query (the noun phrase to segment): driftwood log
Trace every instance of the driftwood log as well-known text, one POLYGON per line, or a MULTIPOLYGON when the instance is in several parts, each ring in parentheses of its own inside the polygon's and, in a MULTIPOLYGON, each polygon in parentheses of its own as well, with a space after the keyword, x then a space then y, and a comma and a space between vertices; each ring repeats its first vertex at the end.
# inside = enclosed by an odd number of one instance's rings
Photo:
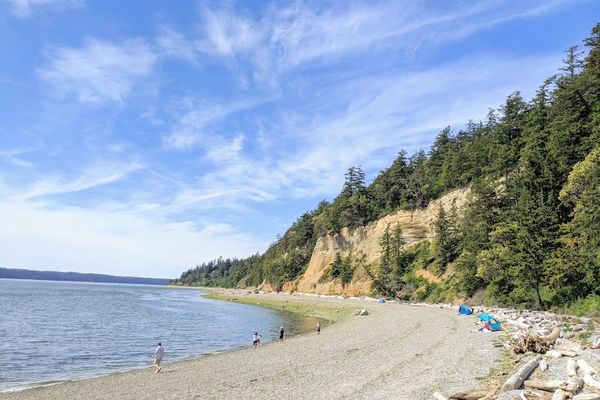
POLYGON ((578 355, 579 354, 575 351, 571 350, 556 350, 561 353, 562 356, 569 357, 574 357, 578 355))
POLYGON ((564 389, 572 393, 576 393, 580 391, 584 387, 584 383, 583 379, 579 378, 575 376, 576 377, 571 377, 567 379, 567 387, 564 389))
POLYGON ((552 400, 567 400, 571 395, 571 393, 560 389, 559 389, 555 391, 551 399, 552 400))
POLYGON ((540 354, 526 363, 517 370, 516 373, 509 377, 507 381, 503 385, 501 389, 503 391, 518 389, 522 386, 524 381, 532 372, 538 365, 542 357, 540 354))
POLYGON ((600 381, 594 379, 594 378, 591 374, 587 373, 585 373, 583 379, 585 385, 595 389, 600 389, 600 381))
POLYGON ((560 329, 559 327, 555 327, 549 335, 540 337, 543 341, 544 341, 549 345, 553 345, 560 336, 560 329))
POLYGON ((550 392, 554 392, 556 390, 565 388, 567 385, 567 381, 557 380, 550 380, 548 381, 536 380, 528 380, 524 381, 524 387, 527 388, 536 389, 550 392))
POLYGON ((568 359, 566 365, 567 375, 571 377, 576 377, 577 375, 577 362, 573 359, 568 359))
POLYGON ((577 364, 579 368, 583 373, 584 374, 588 374, 593 376, 597 375, 597 372, 586 360, 582 359, 577 359, 577 364))
POLYGON ((439 400, 447 400, 447 398, 443 395, 438 392, 434 392, 433 395, 434 399, 439 400))
POLYGON ((560 358, 562 357, 562 353, 560 351, 556 350, 549 350, 545 352, 546 356, 553 358, 560 358))
POLYGON ((471 390, 467 390, 459 392, 453 394, 449 397, 450 399, 465 400, 478 400, 482 399, 489 398, 493 395, 494 391, 489 389, 473 389, 471 390))
POLYGON ((600 400, 600 394, 592 393, 587 393, 583 394, 574 395, 573 400, 600 400))

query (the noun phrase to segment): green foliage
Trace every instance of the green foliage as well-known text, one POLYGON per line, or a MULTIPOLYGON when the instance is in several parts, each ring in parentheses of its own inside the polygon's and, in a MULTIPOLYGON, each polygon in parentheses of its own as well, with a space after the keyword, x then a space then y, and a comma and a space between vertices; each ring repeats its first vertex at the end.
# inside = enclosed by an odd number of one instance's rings
POLYGON ((412 261, 412 257, 402 248, 405 244, 400 224, 396 224, 392 232, 388 223, 380 241, 381 250, 379 262, 379 270, 376 276, 373 277, 376 292, 392 297, 403 287, 404 281, 404 275, 412 261))
POLYGON ((435 240, 434 254, 436 258, 436 267, 435 269, 437 273, 443 273, 450 262, 452 262, 458 255, 460 239, 459 238, 457 210, 454 203, 451 210, 448 214, 441 205, 439 209, 433 225, 435 240))
POLYGON ((567 313, 579 316, 587 315, 591 316, 600 317, 600 296, 595 295, 591 295, 584 298, 581 298, 572 303, 566 310, 561 310, 567 312, 567 313))
POLYGON ((328 274, 333 279, 339 278, 343 285, 345 285, 351 282, 355 269, 353 265, 351 254, 346 257, 341 257, 339 251, 336 255, 334 260, 330 266, 329 265, 328 274))

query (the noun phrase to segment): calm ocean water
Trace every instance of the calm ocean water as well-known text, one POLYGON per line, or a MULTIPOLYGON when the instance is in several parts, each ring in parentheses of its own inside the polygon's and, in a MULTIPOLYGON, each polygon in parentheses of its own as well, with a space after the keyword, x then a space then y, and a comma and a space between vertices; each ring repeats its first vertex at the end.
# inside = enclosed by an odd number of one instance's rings
POLYGON ((13 280, 0 280, 0 391, 49 382, 80 378, 150 366, 155 345, 161 341, 165 349, 164 363, 187 359, 207 354, 250 346, 254 330, 263 332, 263 341, 273 341, 277 336, 280 325, 284 325, 291 336, 314 326, 311 321, 257 307, 203 299, 196 290, 162 288, 156 286, 13 280))

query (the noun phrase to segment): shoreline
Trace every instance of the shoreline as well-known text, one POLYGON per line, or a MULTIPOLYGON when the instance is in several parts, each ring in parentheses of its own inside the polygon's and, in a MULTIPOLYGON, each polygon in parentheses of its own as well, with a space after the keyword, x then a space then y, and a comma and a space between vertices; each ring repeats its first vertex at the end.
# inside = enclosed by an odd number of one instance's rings
POLYGON ((264 293, 252 295, 253 300, 265 303, 269 300, 283 302, 286 307, 291 303, 305 304, 316 308, 339 309, 368 309, 369 316, 347 316, 324 328, 320 336, 314 332, 286 338, 283 343, 273 342, 261 346, 257 349, 247 348, 214 354, 179 362, 165 363, 161 373, 155 375, 150 366, 142 369, 10 392, 0 393, 0 399, 103 399, 108 398, 131 399, 215 399, 226 398, 263 399, 269 397, 285 399, 344 398, 369 398, 426 399, 436 390, 450 391, 471 388, 486 379, 499 357, 499 351, 492 343, 497 336, 472 333, 473 322, 456 316, 455 310, 412 306, 395 303, 380 304, 372 300, 264 293))
MULTIPOLYGON (((326 321, 324 326, 329 326, 343 318, 347 318, 350 314, 342 312, 335 318, 330 316, 326 317, 323 314, 313 311, 317 309, 322 310, 331 310, 331 308, 298 309, 292 307, 286 310, 284 300, 269 302, 254 297, 249 301, 243 301, 243 296, 246 290, 208 287, 200 287, 161 285, 156 285, 171 289, 180 289, 197 290, 200 296, 211 300, 237 302, 237 303, 261 307, 280 312, 293 314, 297 317, 311 317, 320 319, 326 321)), ((99 373, 88 376, 59 380, 36 382, 19 387, 0 390, 0 399, 4 394, 21 392, 41 388, 64 384, 72 382, 77 382, 121 374, 152 369, 152 366, 138 366, 127 369, 118 370, 99 373)), ((173 362, 171 364, 188 362, 215 355, 240 351, 249 347, 242 346, 198 355, 192 355, 173 362)), ((308 330, 294 336, 306 335, 311 332, 308 330)), ((261 346, 265 346, 275 343, 275 339, 271 342, 266 342, 261 346)))

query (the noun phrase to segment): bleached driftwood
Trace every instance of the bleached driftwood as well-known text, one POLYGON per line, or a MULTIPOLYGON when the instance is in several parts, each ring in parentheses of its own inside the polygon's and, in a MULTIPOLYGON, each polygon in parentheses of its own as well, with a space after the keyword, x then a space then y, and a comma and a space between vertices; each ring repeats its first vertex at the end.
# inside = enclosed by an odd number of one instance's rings
POLYGON ((503 391, 518 389, 523 385, 523 381, 527 378, 538 365, 542 357, 543 356, 539 355, 530 360, 518 369, 516 373, 509 377, 508 379, 503 385, 501 389, 503 391))
POLYGON ((452 394, 449 398, 451 399, 464 400, 477 400, 487 398, 493 393, 493 390, 487 389, 474 389, 470 390, 466 390, 452 394))
POLYGON ((567 372, 567 375, 571 377, 576 377, 577 375, 577 361, 575 361, 575 360, 571 358, 567 360, 566 368, 567 372))
POLYGON ((584 375, 583 380, 586 386, 596 389, 600 389, 600 381, 595 380, 593 376, 591 374, 587 373, 585 374, 584 375))
POLYGON ((582 379, 577 377, 571 377, 567 379, 567 386, 563 388, 562 389, 572 393, 576 393, 580 391, 584 386, 584 383, 582 379))
POLYGON ((530 327, 530 325, 516 320, 507 319, 506 322, 507 324, 515 326, 523 330, 528 330, 530 327))
POLYGON ((544 340, 547 344, 554 344, 559 337, 560 335, 560 329, 559 327, 555 327, 549 335, 540 337, 540 339, 544 340))
POLYGON ((553 358, 560 358, 562 357, 562 353, 560 351, 554 350, 549 350, 545 353, 546 355, 547 356, 553 358))
POLYGON ((587 393, 583 394, 574 395, 573 400, 600 400, 600 394, 590 393, 587 393))
POLYGON ((545 381, 533 379, 524 381, 524 386, 527 388, 540 390, 550 392, 554 392, 558 390, 562 390, 570 393, 571 394, 578 392, 583 386, 583 381, 578 378, 570 378, 566 381, 562 380, 551 380, 545 381))
POLYGON ((566 381, 558 380, 551 380, 547 381, 537 380, 531 379, 533 380, 528 380, 524 381, 524 387, 528 388, 541 390, 550 392, 554 392, 555 390, 560 389, 566 387, 567 383, 566 381))
POLYGON ((579 354, 575 351, 571 350, 555 350, 559 352, 560 352, 562 356, 569 357, 574 357, 578 355, 579 354))
POLYGON ((579 367, 584 374, 588 374, 593 376, 597 375, 597 372, 586 360, 582 359, 578 359, 577 362, 578 367, 579 367))
POLYGON ((569 398, 571 394, 571 393, 565 391, 560 389, 559 389, 555 391, 551 399, 552 400, 565 400, 569 398))
POLYGON ((447 400, 447 398, 443 395, 437 392, 434 392, 433 395, 434 399, 439 400, 447 400))

